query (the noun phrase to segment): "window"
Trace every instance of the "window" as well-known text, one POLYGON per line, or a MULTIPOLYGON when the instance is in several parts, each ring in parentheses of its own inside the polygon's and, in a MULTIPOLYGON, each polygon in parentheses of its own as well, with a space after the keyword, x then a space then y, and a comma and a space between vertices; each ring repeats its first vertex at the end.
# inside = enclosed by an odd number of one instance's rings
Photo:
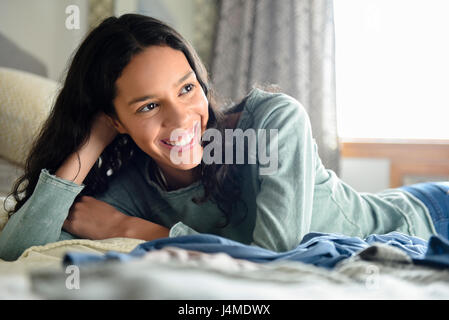
POLYGON ((344 138, 417 139, 449 139, 449 18, 449 1, 445 0, 335 0, 334 4, 336 45, 336 76, 338 123, 339 137, 344 138))

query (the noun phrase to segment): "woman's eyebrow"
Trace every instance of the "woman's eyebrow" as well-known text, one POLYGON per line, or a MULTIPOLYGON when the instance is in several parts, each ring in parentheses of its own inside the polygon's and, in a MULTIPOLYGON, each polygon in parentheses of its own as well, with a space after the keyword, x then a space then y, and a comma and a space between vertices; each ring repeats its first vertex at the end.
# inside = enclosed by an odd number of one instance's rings
MULTIPOLYGON (((137 98, 131 100, 128 104, 129 105, 135 104, 135 103, 144 101, 149 99, 156 98, 156 95, 147 95, 137 98)), ((187 79, 193 74, 194 74, 193 70, 190 70, 189 72, 182 77, 174 84, 173 83, 173 87, 175 87, 177 86, 187 79)))

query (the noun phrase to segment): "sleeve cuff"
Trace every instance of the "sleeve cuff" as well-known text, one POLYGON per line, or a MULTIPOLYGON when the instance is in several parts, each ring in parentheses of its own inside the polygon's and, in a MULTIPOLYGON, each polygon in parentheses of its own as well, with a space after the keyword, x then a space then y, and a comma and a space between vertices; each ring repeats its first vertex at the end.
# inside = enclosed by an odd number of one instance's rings
POLYGON ((82 191, 83 188, 84 190, 85 185, 83 184, 80 185, 68 180, 58 177, 55 175, 50 174, 48 170, 46 169, 42 169, 40 175, 40 180, 44 183, 51 184, 63 189, 74 192, 78 193, 82 191))
POLYGON ((189 227, 181 222, 179 222, 177 223, 171 227, 169 234, 169 237, 175 237, 189 235, 193 235, 200 234, 200 233, 189 227))

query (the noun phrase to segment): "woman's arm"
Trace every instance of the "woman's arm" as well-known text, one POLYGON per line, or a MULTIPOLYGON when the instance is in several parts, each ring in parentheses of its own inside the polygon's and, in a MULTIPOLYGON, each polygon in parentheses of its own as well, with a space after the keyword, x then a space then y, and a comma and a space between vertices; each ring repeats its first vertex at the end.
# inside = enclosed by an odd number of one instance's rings
MULTIPOLYGON (((58 241, 61 236, 61 231, 62 225, 74 200, 84 187, 67 180, 57 178, 56 176, 50 174, 46 169, 42 169, 36 186, 33 193, 17 212, 11 216, 0 234, 0 259, 8 261, 16 260, 27 248, 37 245, 44 245, 48 243, 58 241)), ((62 236, 67 239, 70 235, 66 233, 62 236)))
POLYGON ((9 260, 15 260, 30 246, 41 245, 72 237, 66 233, 61 234, 61 229, 75 198, 84 188, 83 181, 103 150, 113 139, 117 133, 103 114, 94 123, 89 139, 76 152, 69 156, 57 171, 55 175, 51 175, 46 169, 42 169, 38 182, 31 196, 16 213, 11 216, 0 235, 0 259, 9 260), (81 161, 81 166, 79 165, 78 154, 81 161), (78 173, 78 175, 74 181, 72 181, 78 173))
POLYGON ((62 227, 72 234, 76 234, 82 238, 91 239, 93 240, 120 237, 124 237, 140 239, 148 241, 164 237, 168 237, 169 229, 141 218, 126 215, 118 210, 113 206, 103 201, 88 196, 84 196, 71 207, 69 214, 62 227))
POLYGON ((277 156, 278 164, 272 175, 261 175, 259 166, 259 181, 260 189, 256 197, 256 221, 253 233, 253 244, 265 248, 278 252, 288 251, 295 248, 300 242, 304 235, 310 232, 313 204, 315 179, 316 145, 312 135, 310 120, 303 106, 292 98, 283 98, 272 112, 265 119, 263 129, 267 130, 267 136, 270 129, 277 129, 277 156))
POLYGON ((103 151, 113 140, 117 134, 117 132, 110 123, 104 114, 100 114, 96 120, 91 130, 91 133, 88 139, 80 148, 80 149, 69 156, 55 173, 56 176, 63 179, 72 181, 77 184, 81 185, 91 169, 100 156, 103 151))

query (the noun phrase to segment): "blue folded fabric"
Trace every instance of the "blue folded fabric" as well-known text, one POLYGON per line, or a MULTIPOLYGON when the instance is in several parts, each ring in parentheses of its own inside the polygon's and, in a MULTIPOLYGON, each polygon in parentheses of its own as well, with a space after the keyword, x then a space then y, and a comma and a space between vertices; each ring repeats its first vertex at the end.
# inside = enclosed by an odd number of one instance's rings
POLYGON ((364 239, 337 234, 316 232, 307 234, 295 249, 280 253, 254 246, 247 245, 215 235, 209 234, 190 235, 171 238, 164 238, 142 243, 129 253, 122 253, 111 251, 104 254, 97 254, 70 252, 66 253, 63 260, 63 265, 84 265, 104 261, 126 261, 141 257, 150 251, 161 249, 168 246, 207 253, 225 253, 234 258, 247 260, 258 263, 264 263, 282 260, 297 261, 331 269, 339 262, 366 248, 376 242, 387 244, 402 250, 419 264, 443 267, 449 267, 449 242, 438 236, 432 236, 429 242, 417 237, 410 236, 397 232, 393 232, 383 235, 371 235, 364 239))
POLYGON ((449 268, 449 240, 444 238, 440 236, 432 236, 429 240, 428 249, 424 257, 420 257, 413 259, 413 263, 420 265, 425 265, 440 268, 449 268))

